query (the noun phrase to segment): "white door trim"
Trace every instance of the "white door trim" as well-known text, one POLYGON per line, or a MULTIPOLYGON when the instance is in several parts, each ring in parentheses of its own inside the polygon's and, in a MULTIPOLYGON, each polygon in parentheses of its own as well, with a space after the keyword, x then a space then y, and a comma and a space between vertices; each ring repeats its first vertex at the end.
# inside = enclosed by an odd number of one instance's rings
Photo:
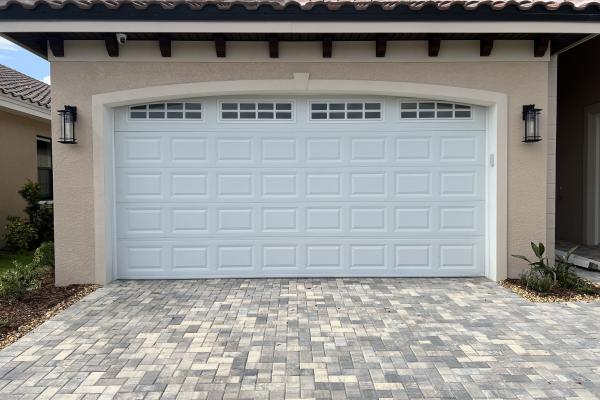
POLYGON ((585 126, 584 131, 584 182, 583 191, 584 196, 583 219, 583 230, 584 244, 589 245, 597 245, 600 241, 600 103, 588 106, 584 110, 585 117, 584 122, 585 126))
POLYGON ((297 73, 290 79, 201 82, 149 87, 92 95, 92 109, 94 190, 95 248, 95 275, 97 283, 103 284, 115 278, 115 238, 113 144, 113 108, 129 104, 169 99, 214 96, 254 94, 258 95, 279 94, 330 94, 377 95, 436 99, 474 104, 488 107, 488 132, 486 157, 494 159, 494 163, 488 163, 486 185, 487 210, 486 221, 487 238, 486 253, 486 276, 494 281, 507 278, 507 122, 508 115, 506 94, 497 92, 447 86, 402 82, 355 80, 313 80, 305 73, 297 73))

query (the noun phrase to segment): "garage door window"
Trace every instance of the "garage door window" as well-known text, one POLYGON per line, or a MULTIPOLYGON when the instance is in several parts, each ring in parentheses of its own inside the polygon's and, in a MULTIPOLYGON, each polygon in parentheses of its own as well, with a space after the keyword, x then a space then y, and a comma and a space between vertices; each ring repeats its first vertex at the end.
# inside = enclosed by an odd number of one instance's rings
POLYGON ((401 119, 471 119, 471 106, 451 103, 439 102, 401 102, 400 107, 401 111, 400 115, 401 119))
POLYGON ((311 102, 311 120, 381 120, 382 116, 382 108, 381 103, 375 102, 311 102))
POLYGON ((293 119, 293 107, 292 102, 246 102, 222 102, 220 105, 220 118, 224 121, 232 121, 241 120, 245 121, 260 120, 278 120, 289 121, 293 119))
POLYGON ((129 118, 133 120, 202 120, 202 104, 198 102, 170 102, 168 103, 158 103, 130 106, 129 111, 129 118))

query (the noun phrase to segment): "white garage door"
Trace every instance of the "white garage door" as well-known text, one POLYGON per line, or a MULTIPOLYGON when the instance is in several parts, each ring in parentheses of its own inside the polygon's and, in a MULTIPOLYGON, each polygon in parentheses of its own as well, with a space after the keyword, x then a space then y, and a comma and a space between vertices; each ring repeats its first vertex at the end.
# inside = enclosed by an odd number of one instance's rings
POLYGON ((115 110, 115 148, 117 261, 118 278, 163 278, 325 276, 477 276, 485 274, 485 110, 481 107, 433 101, 390 98, 257 97, 253 98, 210 98, 136 105, 115 110))

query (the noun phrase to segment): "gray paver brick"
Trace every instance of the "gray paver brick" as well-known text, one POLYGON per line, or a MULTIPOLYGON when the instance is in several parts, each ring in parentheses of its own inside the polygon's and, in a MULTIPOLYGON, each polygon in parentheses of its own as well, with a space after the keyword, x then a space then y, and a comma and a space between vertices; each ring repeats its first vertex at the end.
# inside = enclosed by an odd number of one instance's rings
POLYGON ((112 283, 91 295, 0 352, 0 399, 7 399, 329 399, 600 399, 600 303, 531 304, 486 279, 218 279, 191 281, 125 281, 112 283))

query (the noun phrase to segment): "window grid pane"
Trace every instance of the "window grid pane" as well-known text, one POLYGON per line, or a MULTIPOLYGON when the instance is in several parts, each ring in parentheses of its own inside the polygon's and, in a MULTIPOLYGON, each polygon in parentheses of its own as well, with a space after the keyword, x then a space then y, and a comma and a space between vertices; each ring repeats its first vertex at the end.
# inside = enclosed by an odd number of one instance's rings
POLYGON ((186 103, 178 102, 170 102, 168 103, 156 103, 132 106, 129 107, 129 118, 137 120, 186 120, 191 119, 198 120, 202 120, 202 103, 196 102, 190 102, 186 103))
POLYGON ((382 103, 370 102, 356 102, 358 101, 344 102, 335 101, 333 102, 315 102, 310 104, 311 120, 317 120, 321 121, 326 120, 381 120, 382 116, 381 111, 382 107, 382 103))
POLYGON ((429 101, 423 102, 404 102, 400 103, 400 119, 470 119, 472 116, 472 107, 469 105, 458 104, 443 102, 433 102, 429 101))
POLYGON ((242 102, 228 102, 220 104, 221 116, 221 120, 225 120, 229 121, 236 120, 251 121, 266 120, 270 121, 277 120, 292 120, 293 118, 291 102, 251 102, 246 101, 242 102))

